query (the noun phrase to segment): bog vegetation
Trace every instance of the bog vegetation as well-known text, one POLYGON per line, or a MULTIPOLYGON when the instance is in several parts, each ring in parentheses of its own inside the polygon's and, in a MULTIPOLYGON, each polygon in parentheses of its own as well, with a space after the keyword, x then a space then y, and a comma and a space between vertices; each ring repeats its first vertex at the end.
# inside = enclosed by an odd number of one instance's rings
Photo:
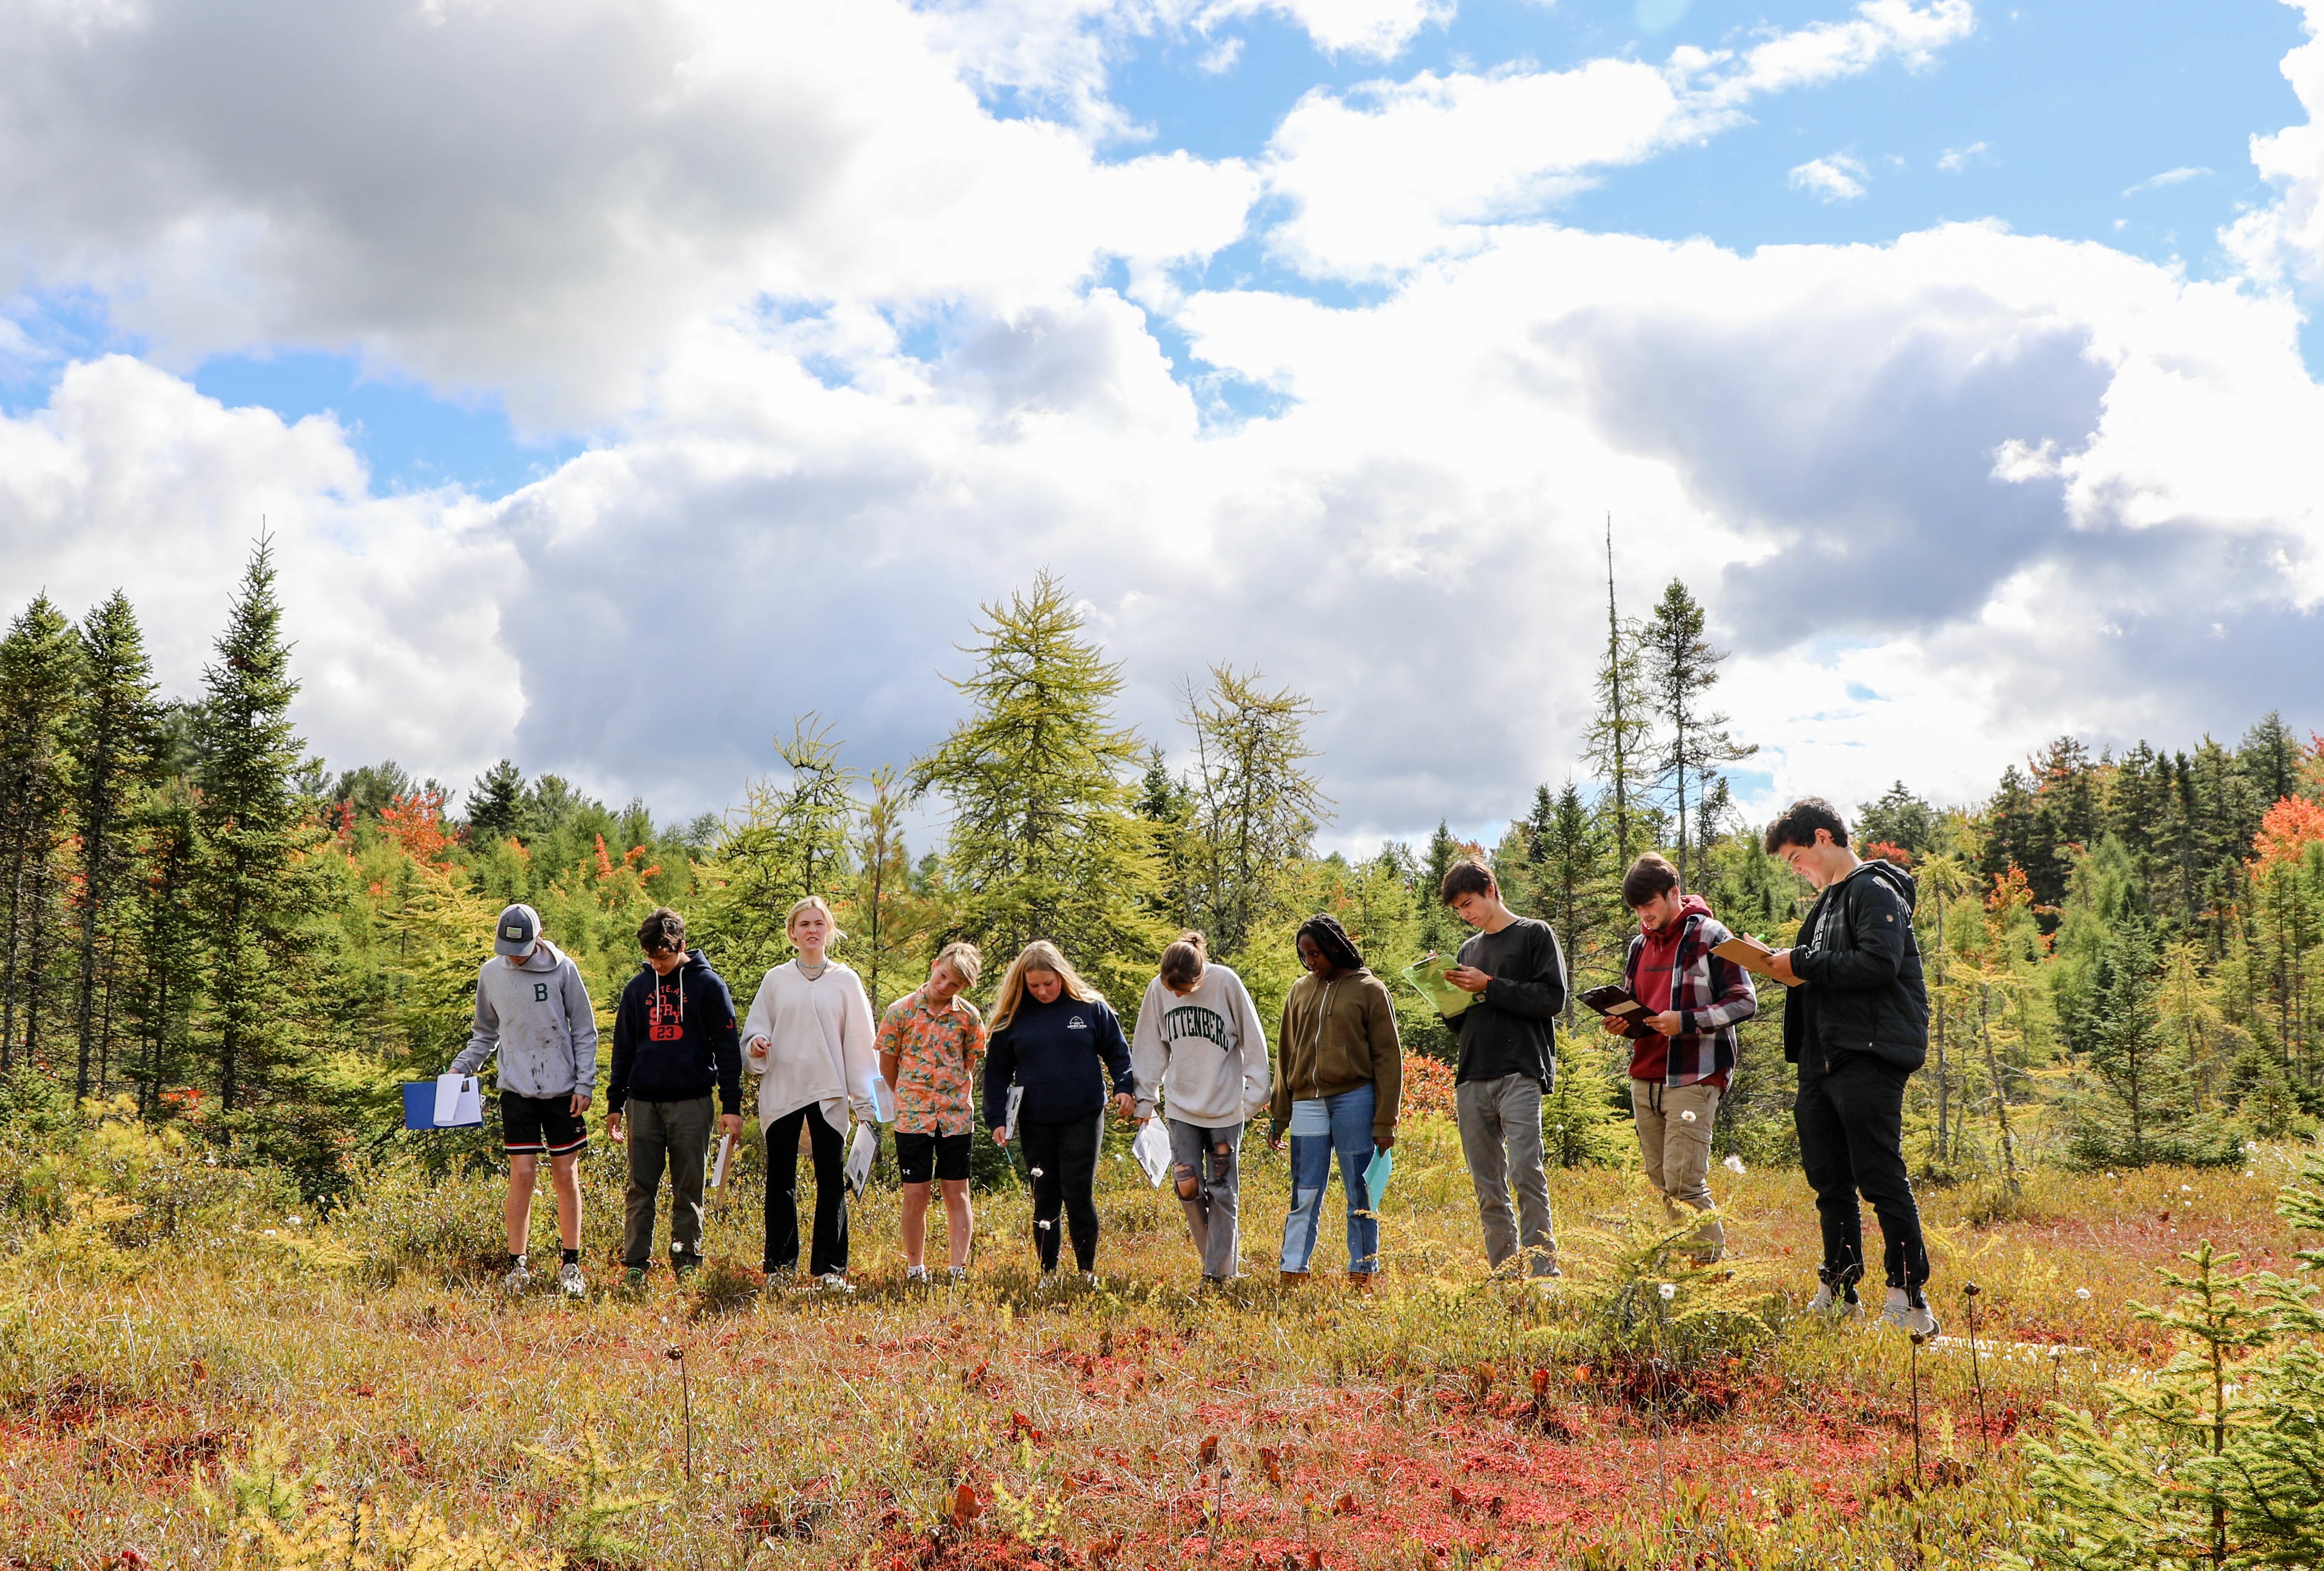
MULTIPOLYGON (((1724 772, 1752 751, 1715 706, 1720 655, 1681 582, 1632 620, 1609 597, 1597 712, 1571 779, 1544 782, 1489 846, 1436 834, 1357 857, 1315 852, 1332 805, 1299 690, 1226 664, 1185 688, 1176 735, 1139 736, 1114 717, 1121 678, 1056 580, 983 610, 951 672, 964 718, 923 758, 870 766, 809 714, 727 813, 678 825, 505 762, 456 790, 384 762, 336 769, 309 757, 287 717, 297 682, 264 544, 254 550, 198 694, 161 695, 125 598, 69 616, 37 597, 0 640, 0 1198, 11 1218, 0 1348, 0 1564, 733 1565, 761 1554, 834 1565, 1710 1563, 2314 1564, 2319 1320, 2301 1283, 2324 1200, 2294 1153, 2324 1113, 2318 944, 2324 920, 2324 745, 2265 716, 2238 735, 2098 753, 2061 737, 1973 804, 1932 805, 1904 781, 1849 812, 1862 848, 1912 870, 1933 1006, 1932 1058, 1913 1083, 1908 1153, 1929 1194, 1949 1343, 1926 1349, 1795 1322, 1814 1221, 1795 1173, 1775 1012, 1751 1024, 1719 1132, 1737 1271, 1674 1280, 1637 1189, 1617 1062, 1586 1028, 1563 1031, 1548 1125, 1562 1232, 1586 1270, 1554 1301, 1482 1283, 1442 1072, 1420 1067, 1379 1298, 1286 1298, 1256 1285, 1198 1305, 1176 1225, 1122 1162, 1105 1164, 1103 1286, 1043 1298, 1016 1256, 1024 1202, 1006 1157, 978 1142, 991 1267, 962 1298, 914 1298, 882 1284, 892 1191, 877 1181, 855 1225, 872 1257, 865 1298, 845 1308, 769 1306, 742 1290, 760 1168, 745 1160, 696 1285, 576 1308, 492 1299, 493 1131, 401 1136, 398 1085, 439 1073, 464 1040, 483 937, 501 904, 526 900, 610 1007, 648 908, 673 904, 742 994, 784 954, 781 913, 809 892, 838 907, 849 961, 884 1005, 955 936, 1000 956, 1053 937, 1116 999, 1134 996, 1176 928, 1203 927, 1271 1016, 1296 974, 1290 931, 1311 910, 1333 911, 1385 973, 1461 936, 1428 892, 1453 857, 1487 855, 1513 907, 1556 927, 1580 984, 1611 979, 1630 927, 1615 890, 1628 857, 1660 846, 1733 928, 1784 943, 1808 893, 1739 819, 1724 772), (940 845, 908 846, 901 826, 916 802, 945 827, 940 845), (1974 1360, 1952 1343, 1974 1307, 1992 1344, 1974 1360)), ((617 1225, 618 1152, 587 1161, 593 1261, 617 1225)), ((1265 1253, 1283 1174, 1259 1155, 1246 1251, 1265 1253)), ((1443 1058, 1451 1040, 1406 990, 1406 1051, 1443 1058)))

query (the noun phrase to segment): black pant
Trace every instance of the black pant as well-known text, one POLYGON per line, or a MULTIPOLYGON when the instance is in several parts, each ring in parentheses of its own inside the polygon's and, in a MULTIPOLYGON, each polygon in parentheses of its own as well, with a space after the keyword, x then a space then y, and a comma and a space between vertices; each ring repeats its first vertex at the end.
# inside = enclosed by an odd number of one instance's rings
POLYGON ((765 1236, 763 1269, 770 1272, 797 1267, 800 1249, 796 1197, 798 1176, 797 1151, 802 1123, 808 1129, 816 1194, 809 1270, 816 1276, 846 1271, 848 1261, 848 1213, 843 1138, 824 1117, 819 1104, 811 1103, 775 1121, 766 1131, 768 1170, 765 1201, 765 1236))
POLYGON ((1826 1074, 1812 1077, 1803 1064, 1794 1111, 1805 1178, 1816 1194, 1822 1236, 1821 1280, 1836 1288, 1853 1286, 1864 1271, 1862 1226, 1857 1192, 1872 1205, 1884 1235, 1886 1284, 1917 1290, 1929 1277, 1929 1264, 1915 1201, 1902 1150, 1902 1104, 1908 1071, 1866 1055, 1844 1053, 1826 1074))
POLYGON ((1102 1107, 1095 1115, 1062 1123, 1043 1124, 1020 1120, 1020 1149, 1032 1177, 1036 1244, 1042 1271, 1055 1270, 1060 1254, 1056 1224, 1062 1206, 1065 1215, 1078 1266, 1084 1272, 1093 1270, 1100 1224, 1093 1199, 1093 1176, 1102 1140, 1104 1114, 1102 1107))

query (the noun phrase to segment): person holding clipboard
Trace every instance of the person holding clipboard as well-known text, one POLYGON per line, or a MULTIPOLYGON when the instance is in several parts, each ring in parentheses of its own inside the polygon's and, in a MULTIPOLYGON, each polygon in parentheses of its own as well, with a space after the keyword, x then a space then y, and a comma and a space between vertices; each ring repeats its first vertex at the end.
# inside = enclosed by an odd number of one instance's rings
POLYGON ((650 1261, 656 1206, 666 1165, 672 1188, 669 1245, 673 1271, 681 1281, 702 1263, 705 1186, 715 1128, 728 1141, 741 1130, 741 1064, 734 1007, 727 986, 699 948, 687 947, 685 919, 670 908, 658 907, 643 919, 636 935, 644 960, 623 990, 615 1012, 612 1060, 606 1095, 608 1132, 627 1148, 629 1165, 622 1254, 627 1289, 642 1288, 650 1261))
POLYGON ((1093 1197, 1094 1174, 1102 1142, 1109 1082, 1115 1111, 1126 1121, 1136 1116, 1130 1050, 1120 1022, 1102 996, 1078 974, 1056 946, 1045 938, 1029 943, 1010 966, 992 1011, 984 1077, 984 1114, 996 1144, 1017 1140, 1031 1178, 1035 1246, 1045 1280, 1056 1271, 1061 1255, 1058 1225, 1062 1211, 1078 1269, 1093 1286, 1100 1222, 1093 1197))
MULTIPOLYGON (((1701 1213, 1715 1209, 1708 1185, 1713 1121, 1737 1061, 1738 1025, 1757 1013, 1757 1001, 1747 971, 1714 950, 1733 937, 1700 896, 1680 890, 1678 871, 1665 857, 1647 852, 1627 870, 1620 892, 1640 927, 1627 948, 1623 985, 1585 993, 1582 1000, 1604 1012, 1604 1030, 1630 1040, 1629 1088, 1646 1173, 1675 1223, 1681 1204, 1701 1213)), ((1693 1235, 1692 1253, 1699 1263, 1711 1264, 1725 1252, 1724 1230, 1715 1216, 1706 1219, 1693 1235)))
POLYGON ((801 1248, 796 1201, 798 1153, 804 1130, 811 1153, 816 1189, 809 1270, 826 1291, 853 1291, 846 1276, 849 1251, 845 1139, 850 1113, 867 1129, 878 1121, 882 1086, 874 1057, 874 1025, 868 996, 856 972, 827 956, 827 944, 842 937, 823 898, 812 894, 797 902, 787 915, 786 934, 798 951, 793 959, 766 972, 742 1026, 747 1067, 761 1076, 757 1105, 767 1144, 764 1264, 769 1289, 778 1289, 795 1273, 801 1248))

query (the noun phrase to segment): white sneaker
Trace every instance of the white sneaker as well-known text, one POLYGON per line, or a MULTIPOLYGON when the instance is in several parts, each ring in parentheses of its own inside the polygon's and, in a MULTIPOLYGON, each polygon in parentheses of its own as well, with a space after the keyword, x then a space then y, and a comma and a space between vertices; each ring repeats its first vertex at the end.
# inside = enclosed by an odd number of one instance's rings
POLYGON ((1808 1314, 1835 1320, 1860 1317, 1863 1312, 1860 1302, 1857 1298, 1838 1293, 1830 1283, 1820 1283, 1818 1289, 1807 1305, 1806 1310, 1808 1314))
POLYGON ((1924 1299, 1917 1304, 1912 1300, 1922 1296, 1900 1287, 1888 1288, 1881 1318, 1884 1323, 1896 1326, 1919 1340, 1926 1340, 1938 1335, 1940 1326, 1924 1299))
POLYGON ((531 1279, 527 1264, 520 1259, 508 1271, 503 1280, 504 1290, 511 1296, 520 1295, 526 1290, 531 1279))
POLYGON ((854 1290, 844 1274, 837 1272, 827 1272, 819 1277, 819 1284, 822 1289, 827 1292, 845 1294, 854 1290))
POLYGON ((1083 1279, 1088 1287, 1094 1290, 1102 1287, 1100 1275, 1094 1271, 1081 1272, 1083 1279))
POLYGON ((966 1284, 968 1278, 968 1269, 964 1266, 951 1266, 949 1270, 949 1283, 954 1287, 962 1287, 966 1284))
POLYGON ((930 1280, 928 1270, 924 1264, 918 1266, 908 1266, 906 1275, 907 1285, 924 1287, 928 1285, 930 1280))
POLYGON ((566 1297, 575 1298, 582 1298, 586 1292, 586 1283, 580 1266, 575 1262, 565 1262, 560 1265, 558 1281, 561 1290, 566 1297))

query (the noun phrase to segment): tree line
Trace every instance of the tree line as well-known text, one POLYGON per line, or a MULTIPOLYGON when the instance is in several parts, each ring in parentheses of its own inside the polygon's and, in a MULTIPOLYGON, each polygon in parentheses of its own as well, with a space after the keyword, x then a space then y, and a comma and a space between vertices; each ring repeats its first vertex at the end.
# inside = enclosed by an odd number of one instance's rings
MULTIPOLYGON (((37 596, 0 639, 0 837, 7 938, 0 956, 0 1119, 30 1098, 129 1096, 148 1119, 181 1121, 293 1169, 312 1193, 334 1189, 392 1129, 397 1084, 437 1073, 463 1042, 482 935, 503 903, 527 901, 608 1007, 635 963, 629 935, 652 905, 673 904, 737 984, 785 956, 780 917, 803 894, 825 894, 851 937, 838 948, 882 1004, 919 983, 935 948, 958 937, 1005 956, 1037 936, 1057 939, 1113 997, 1134 997, 1172 933, 1200 927, 1270 1012, 1297 975, 1291 932, 1310 911, 1333 911, 1385 974, 1461 938, 1432 892, 1454 858, 1489 855, 1512 905, 1556 927, 1580 983, 1611 979, 1632 927, 1617 892, 1629 859, 1660 847, 1736 929, 1788 938, 1806 892, 1739 818, 1727 772, 1753 753, 1712 702, 1723 662, 1699 601, 1674 579, 1641 616, 1623 615, 1609 567, 1595 710, 1567 780, 1540 784, 1489 847, 1436 832, 1359 857, 1315 850, 1332 809, 1308 732, 1319 710, 1298 688, 1224 663, 1181 687, 1174 735, 1143 737, 1116 717, 1124 679, 1054 577, 982 608, 952 682, 964 716, 920 758, 862 769, 820 717, 803 715, 731 810, 676 825, 503 760, 459 793, 385 761, 334 772, 307 754, 288 717, 297 689, 268 541, 256 544, 194 697, 161 697, 133 607, 119 593, 76 621, 37 596), (942 823, 940 843, 913 853, 903 828, 916 807, 942 823)), ((2324 762, 2271 715, 2235 744, 2098 754, 2061 738, 1975 805, 1937 808, 1900 783, 1852 814, 1860 844, 1914 870, 1934 1008, 1932 1067, 1915 1081, 1917 1158, 1932 1173, 2014 1172, 2028 1161, 2234 1160, 2242 1138, 2293 1132, 2324 1109, 2315 979, 2324 897, 2324 762)), ((1545 1120, 1560 1160, 1609 1160, 1623 1150, 1618 1065, 1600 1039, 1569 1021, 1545 1120)), ((1721 1140, 1760 1160, 1787 1154, 1786 1084, 1771 1012, 1751 1029, 1721 1140)), ((1443 1057, 1451 1040, 1416 994, 1397 988, 1407 1047, 1443 1057)))

